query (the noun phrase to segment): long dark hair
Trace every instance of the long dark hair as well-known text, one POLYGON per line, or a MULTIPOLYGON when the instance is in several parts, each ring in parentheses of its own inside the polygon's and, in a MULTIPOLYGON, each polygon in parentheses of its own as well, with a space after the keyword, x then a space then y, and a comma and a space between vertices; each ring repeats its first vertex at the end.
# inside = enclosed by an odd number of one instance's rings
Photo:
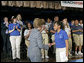
POLYGON ((63 30, 65 29, 63 22, 57 21, 58 22, 54 22, 54 26, 55 24, 60 25, 60 29, 64 29, 63 30))
POLYGON ((28 30, 29 29, 28 26, 29 23, 31 26, 31 30, 33 27, 33 26, 30 22, 26 22, 26 26, 28 30))

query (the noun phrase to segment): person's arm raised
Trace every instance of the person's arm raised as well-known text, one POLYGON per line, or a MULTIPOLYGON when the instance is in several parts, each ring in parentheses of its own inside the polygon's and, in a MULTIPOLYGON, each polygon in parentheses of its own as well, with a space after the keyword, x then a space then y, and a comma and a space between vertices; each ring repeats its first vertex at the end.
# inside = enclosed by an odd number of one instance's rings
POLYGON ((20 33, 21 30, 17 28, 19 27, 16 26, 16 28, 20 33))
POLYGON ((14 30, 10 30, 9 33, 13 32, 15 29, 15 25, 13 29, 14 30))

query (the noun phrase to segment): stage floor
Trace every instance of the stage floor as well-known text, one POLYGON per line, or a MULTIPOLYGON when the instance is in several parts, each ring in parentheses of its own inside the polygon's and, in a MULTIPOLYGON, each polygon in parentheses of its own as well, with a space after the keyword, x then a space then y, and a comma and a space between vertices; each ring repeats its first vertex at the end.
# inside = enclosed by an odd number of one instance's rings
MULTIPOLYGON (((69 62, 83 62, 83 56, 71 56, 73 57, 69 58, 69 62)), ((56 62, 55 57, 51 57, 48 59, 43 59, 43 62, 56 62)), ((12 62, 11 58, 2 58, 1 56, 1 62, 12 62)), ((26 59, 21 59, 20 63, 21 62, 30 62, 26 59)))

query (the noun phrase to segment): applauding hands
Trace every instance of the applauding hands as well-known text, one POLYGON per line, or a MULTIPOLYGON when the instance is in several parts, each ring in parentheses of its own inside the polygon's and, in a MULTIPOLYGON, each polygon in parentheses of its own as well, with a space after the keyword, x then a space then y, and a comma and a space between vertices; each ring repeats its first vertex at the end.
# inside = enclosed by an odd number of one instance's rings
POLYGON ((13 32, 15 30, 15 26, 14 25, 13 32))
POLYGON ((14 25, 13 30, 14 32, 14 30, 19 28, 17 26, 15 27, 14 25))
POLYGON ((17 29, 18 29, 17 25, 16 28, 17 29))
POLYGON ((9 33, 13 32, 15 29, 15 25, 12 30, 9 31, 9 33))
POLYGON ((18 26, 15 27, 14 25, 13 32, 16 28, 19 32, 21 31, 18 27, 18 26))

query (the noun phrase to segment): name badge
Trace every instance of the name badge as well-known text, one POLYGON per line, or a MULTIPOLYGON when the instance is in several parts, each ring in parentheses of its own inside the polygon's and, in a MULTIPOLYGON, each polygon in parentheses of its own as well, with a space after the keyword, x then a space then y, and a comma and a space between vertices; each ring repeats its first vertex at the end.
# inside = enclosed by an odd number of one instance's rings
POLYGON ((63 38, 62 33, 61 35, 60 33, 59 38, 63 38))

